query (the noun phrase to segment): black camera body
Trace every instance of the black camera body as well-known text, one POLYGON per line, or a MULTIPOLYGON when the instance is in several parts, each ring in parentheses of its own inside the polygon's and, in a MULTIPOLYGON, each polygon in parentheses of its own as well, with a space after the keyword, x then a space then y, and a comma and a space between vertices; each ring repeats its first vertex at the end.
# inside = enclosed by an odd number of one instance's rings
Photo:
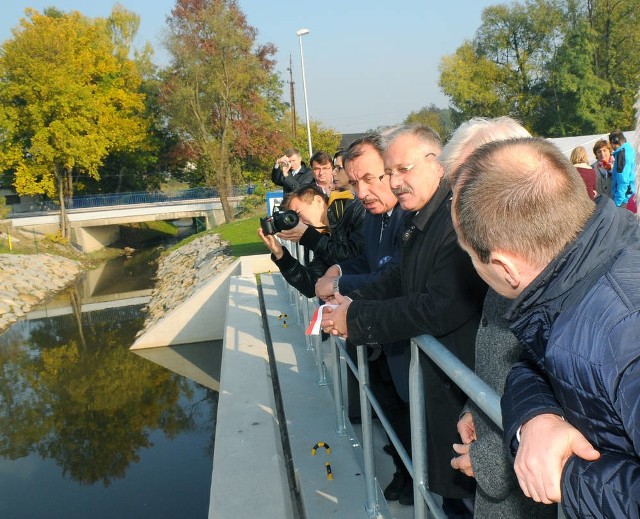
POLYGON ((271 216, 260 218, 260 224, 264 235, 272 235, 278 232, 292 229, 298 225, 299 221, 299 216, 294 210, 286 210, 284 211, 274 211, 271 216))

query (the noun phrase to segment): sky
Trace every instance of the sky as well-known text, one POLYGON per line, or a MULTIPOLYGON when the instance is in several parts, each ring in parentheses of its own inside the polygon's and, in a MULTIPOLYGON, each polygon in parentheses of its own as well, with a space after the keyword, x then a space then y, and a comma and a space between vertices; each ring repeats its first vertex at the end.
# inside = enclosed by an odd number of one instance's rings
MULTIPOLYGON (((442 57, 451 54, 466 40, 472 39, 481 22, 482 9, 502 2, 498 0, 457 0, 453 4, 424 0, 399 0, 392 2, 364 0, 238 0, 248 22, 258 30, 257 44, 273 43, 278 49, 276 70, 283 82, 283 99, 289 102, 289 58, 292 63, 296 110, 301 121, 305 117, 301 59, 297 31, 304 28, 310 31, 302 40, 309 112, 310 118, 342 133, 357 133, 382 126, 401 123, 409 113, 431 104, 446 109, 449 100, 438 87, 439 64, 442 57)), ((52 5, 65 12, 76 10, 90 17, 107 17, 116 1, 108 0, 0 0, 0 43, 12 37, 11 29, 18 26, 26 7, 41 11, 52 5)), ((119 0, 121 4, 141 17, 140 28, 134 46, 141 49, 146 41, 154 47, 156 64, 166 66, 170 60, 162 45, 162 36, 166 28, 166 20, 176 0, 119 0)))

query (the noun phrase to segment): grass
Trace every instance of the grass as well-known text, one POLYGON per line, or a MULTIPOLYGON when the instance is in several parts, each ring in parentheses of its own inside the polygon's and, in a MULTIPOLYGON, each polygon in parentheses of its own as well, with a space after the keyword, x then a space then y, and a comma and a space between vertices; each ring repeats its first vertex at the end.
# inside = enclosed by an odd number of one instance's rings
POLYGON ((212 231, 219 234, 222 238, 230 243, 233 255, 236 257, 268 253, 268 250, 257 234, 257 230, 260 226, 259 220, 260 216, 254 216, 222 225, 212 231))
POLYGON ((257 235, 257 230, 260 225, 259 220, 260 216, 255 216, 234 221, 197 234, 191 235, 172 247, 166 250, 165 255, 187 244, 200 236, 207 234, 216 234, 220 235, 221 239, 228 241, 230 245, 232 255, 235 257, 254 255, 267 253, 269 251, 257 235))

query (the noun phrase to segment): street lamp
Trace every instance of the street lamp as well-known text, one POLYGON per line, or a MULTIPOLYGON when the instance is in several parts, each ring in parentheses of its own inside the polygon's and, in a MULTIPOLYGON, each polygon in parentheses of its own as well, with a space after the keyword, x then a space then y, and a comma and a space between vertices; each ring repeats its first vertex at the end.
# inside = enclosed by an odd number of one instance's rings
POLYGON ((301 61, 303 84, 303 88, 305 107, 306 122, 309 154, 309 158, 313 155, 312 146, 310 126, 310 121, 308 105, 305 73, 303 53, 302 38, 303 35, 309 34, 310 31, 307 29, 301 29, 296 32, 299 38, 299 42, 301 61))

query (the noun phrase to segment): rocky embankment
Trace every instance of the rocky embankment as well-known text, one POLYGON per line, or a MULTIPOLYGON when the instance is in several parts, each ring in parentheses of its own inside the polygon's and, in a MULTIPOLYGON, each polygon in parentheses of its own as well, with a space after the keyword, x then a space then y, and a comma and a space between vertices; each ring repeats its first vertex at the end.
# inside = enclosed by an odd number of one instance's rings
POLYGON ((156 282, 152 293, 151 300, 147 307, 147 315, 143 329, 138 333, 138 337, 156 323, 168 312, 182 303, 219 272, 223 270, 234 260, 227 252, 228 243, 215 234, 208 234, 197 238, 160 259, 156 276, 156 282))
POLYGON ((62 257, 48 254, 36 254, 22 255, 0 254, 0 332, 4 331, 19 318, 23 316, 35 306, 73 282, 83 269, 79 262, 62 257))

